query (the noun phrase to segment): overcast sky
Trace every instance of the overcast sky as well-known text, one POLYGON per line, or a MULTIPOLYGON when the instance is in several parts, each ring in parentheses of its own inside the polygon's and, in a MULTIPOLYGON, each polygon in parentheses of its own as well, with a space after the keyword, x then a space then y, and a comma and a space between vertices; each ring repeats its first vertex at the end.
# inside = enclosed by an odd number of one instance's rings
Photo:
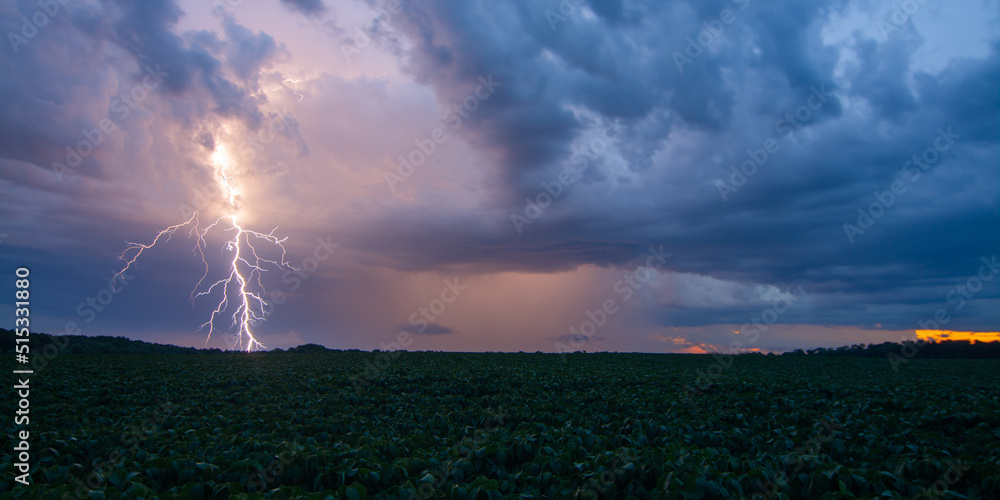
MULTIPOLYGON (((219 303, 217 295, 190 298, 204 268, 188 226, 143 254, 110 293, 106 292, 128 242, 150 243, 159 231, 197 213, 202 226, 237 209, 243 227, 285 238, 286 259, 300 272, 271 268, 260 279, 272 304, 253 332, 270 348, 314 342, 334 348, 383 348, 403 339, 408 350, 558 350, 684 352, 742 347, 771 351, 908 339, 931 319, 947 330, 996 331, 1000 325, 1000 210, 1000 5, 997 0, 667 1, 333 2, 321 0, 53 1, 47 11, 35 0, 1 0, 0 19, 0 261, 9 281, 19 265, 32 269, 32 326, 60 334, 71 321, 86 335, 121 335, 154 342, 204 346, 206 330, 197 331, 219 303), (229 175, 239 194, 230 205, 216 176, 219 151, 229 152, 229 175)), ((229 231, 205 236, 209 283, 227 274, 229 231)), ((279 255, 263 241, 257 242, 266 259, 279 255)), ((14 317, 10 301, 4 300, 0 316, 14 317)))

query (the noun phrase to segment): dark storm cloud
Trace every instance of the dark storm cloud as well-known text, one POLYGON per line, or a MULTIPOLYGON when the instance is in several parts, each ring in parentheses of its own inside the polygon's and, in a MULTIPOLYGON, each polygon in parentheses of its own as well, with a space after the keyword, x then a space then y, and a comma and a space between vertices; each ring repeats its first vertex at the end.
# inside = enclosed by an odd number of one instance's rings
MULTIPOLYGON (((821 47, 814 24, 833 9, 829 5, 769 7, 743 2, 717 2, 711 6, 679 3, 630 5, 624 10, 642 12, 622 20, 623 6, 610 4, 595 7, 600 19, 587 19, 578 11, 554 27, 545 17, 558 6, 533 5, 455 6, 446 3, 420 2, 407 5, 397 25, 416 46, 406 54, 409 69, 418 79, 434 85, 442 102, 461 102, 482 75, 493 74, 504 86, 467 119, 473 129, 468 134, 494 146, 513 185, 526 190, 534 172, 552 167, 567 155, 569 146, 586 122, 567 107, 584 108, 610 118, 620 118, 630 125, 630 133, 621 139, 628 145, 629 168, 647 168, 659 144, 679 126, 721 132, 732 129, 732 108, 737 91, 784 92, 781 99, 760 99, 761 104, 806 98, 812 85, 829 81, 836 51, 821 47), (716 54, 702 56, 678 69, 675 54, 683 53, 688 36, 697 37, 701 19, 718 15, 724 7, 738 11, 738 22, 726 28, 716 54), (785 87, 770 91, 765 85, 750 89, 724 84, 723 69, 745 71, 759 67, 771 68, 785 87), (760 55, 747 55, 745 46, 752 43, 759 47, 760 55)), ((828 117, 839 113, 839 102, 830 102, 825 109, 828 117)))
POLYGON ((222 19, 226 39, 221 41, 213 31, 188 32, 183 37, 176 34, 176 25, 183 14, 173 0, 159 0, 147 2, 133 2, 129 0, 114 0, 122 14, 111 22, 111 40, 134 57, 139 73, 149 66, 159 66, 169 71, 165 84, 167 92, 177 97, 195 92, 207 92, 212 100, 193 106, 187 99, 172 107, 179 117, 188 120, 214 113, 221 117, 238 118, 254 129, 260 126, 263 115, 260 110, 261 103, 252 95, 257 89, 259 73, 277 59, 288 57, 284 50, 267 33, 254 33, 224 13, 222 19), (231 77, 225 70, 228 66, 234 72, 231 77))
MULTIPOLYGON (((838 46, 823 41, 823 26, 831 16, 844 13, 848 2, 602 2, 579 8, 552 27, 545 10, 558 12, 558 3, 455 5, 449 2, 412 2, 394 24, 413 44, 404 58, 409 72, 434 88, 440 103, 460 102, 481 75, 493 74, 504 85, 472 114, 460 133, 497 159, 501 184, 492 186, 491 210, 443 216, 438 208, 393 213, 357 226, 354 243, 404 269, 438 269, 458 265, 489 270, 556 271, 588 264, 629 267, 648 245, 663 244, 675 255, 668 268, 740 282, 769 283, 784 289, 799 286, 822 297, 827 312, 797 310, 795 318, 806 322, 813 313, 826 322, 873 325, 884 314, 896 327, 912 327, 919 310, 943 301, 949 286, 975 272, 980 258, 1000 251, 997 172, 1000 61, 995 37, 985 59, 955 59, 937 74, 911 69, 922 40, 908 27, 886 41, 854 35, 838 46), (519 235, 510 222, 510 214, 526 214, 524 198, 544 193, 541 182, 554 180, 594 118, 623 121, 626 130, 615 141, 629 179, 608 155, 592 161, 583 179, 572 185, 519 235), (716 186, 771 137, 780 147, 724 202, 716 186), (736 19, 679 71, 676 55, 727 7, 736 19), (953 130, 956 143, 915 180, 900 171, 906 161, 933 146, 939 130, 953 130), (859 208, 865 211, 898 179, 906 187, 864 233, 851 238, 843 225, 859 225, 859 208), (811 95, 825 95, 819 110, 806 108, 811 95)), ((716 311, 688 310, 675 318, 686 325, 718 320, 716 311)), ((966 322, 982 326, 998 320, 996 314, 967 315, 966 322)), ((1000 293, 994 286, 978 296, 988 303, 1000 293)), ((727 313, 735 321, 751 310, 727 313)))
POLYGON ((895 38, 889 42, 881 43, 875 40, 859 40, 855 46, 860 62, 852 76, 852 93, 865 99, 879 115, 887 119, 896 120, 902 118, 904 113, 916 110, 916 102, 909 90, 905 78, 911 53, 916 43, 895 38))

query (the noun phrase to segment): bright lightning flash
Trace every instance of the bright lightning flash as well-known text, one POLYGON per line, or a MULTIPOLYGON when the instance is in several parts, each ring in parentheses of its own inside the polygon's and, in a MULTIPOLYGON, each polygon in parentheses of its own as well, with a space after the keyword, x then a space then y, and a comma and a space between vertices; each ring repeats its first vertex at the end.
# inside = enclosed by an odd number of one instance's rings
POLYGON ((266 348, 253 334, 251 327, 256 322, 266 320, 265 290, 260 278, 268 268, 298 270, 286 261, 285 238, 279 238, 273 234, 277 228, 268 233, 261 233, 244 228, 238 218, 240 197, 231 168, 232 161, 225 147, 218 144, 211 158, 216 178, 226 199, 229 213, 218 218, 204 229, 200 229, 197 211, 185 222, 171 226, 159 232, 150 244, 128 242, 125 250, 118 258, 126 263, 115 279, 120 276, 131 267, 144 251, 163 241, 167 241, 180 227, 191 226, 190 234, 197 235, 194 253, 200 257, 205 267, 204 275, 198 281, 191 293, 192 302, 199 297, 217 294, 219 301, 208 320, 200 326, 199 331, 208 328, 206 346, 214 333, 221 330, 216 327, 216 320, 235 306, 228 329, 234 339, 233 346, 249 352, 266 348), (202 286, 209 274, 209 267, 204 252, 207 247, 205 236, 214 228, 232 233, 232 237, 226 241, 223 250, 232 254, 227 275, 204 288, 202 286), (272 245, 281 251, 280 260, 270 259, 259 256, 256 246, 262 243, 272 245))

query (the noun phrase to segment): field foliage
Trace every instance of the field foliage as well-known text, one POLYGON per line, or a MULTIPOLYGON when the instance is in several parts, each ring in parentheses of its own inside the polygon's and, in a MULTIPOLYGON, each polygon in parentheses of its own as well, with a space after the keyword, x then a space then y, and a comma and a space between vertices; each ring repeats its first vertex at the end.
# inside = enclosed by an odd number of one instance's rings
MULTIPOLYGON (((373 353, 339 352, 178 355, 60 355, 32 378, 33 487, 15 487, 8 472, 0 495, 21 498, 115 498, 120 496, 154 498, 288 498, 304 496, 344 498, 810 498, 996 498, 1000 485, 1000 364, 994 360, 911 360, 895 372, 886 359, 803 356, 736 356, 625 354, 373 353)), ((5 398, 4 413, 14 415, 13 402, 5 398)), ((4 454, 3 470, 11 471, 11 456, 4 454)))

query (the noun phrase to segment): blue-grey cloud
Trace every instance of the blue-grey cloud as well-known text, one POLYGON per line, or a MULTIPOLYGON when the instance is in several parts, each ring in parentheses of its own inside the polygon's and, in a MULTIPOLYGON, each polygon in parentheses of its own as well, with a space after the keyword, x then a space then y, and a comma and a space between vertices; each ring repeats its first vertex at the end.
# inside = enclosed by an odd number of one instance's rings
POLYGON ((571 342, 575 344, 580 344, 588 342, 598 342, 606 340, 602 337, 598 336, 594 336, 588 337, 582 334, 565 334, 556 338, 557 341, 564 342, 571 342))
POLYGON ((429 335, 439 335, 455 333, 457 331, 452 328, 435 323, 429 323, 425 325, 416 325, 408 324, 400 325, 396 328, 400 331, 412 333, 414 334, 429 335))
POLYGON ((282 3, 292 9, 307 15, 313 15, 321 13, 325 11, 325 7, 322 0, 281 0, 282 3))
MULTIPOLYGON (((836 46, 823 40, 823 25, 853 6, 847 2, 720 2, 586 3, 553 28, 546 18, 546 5, 506 3, 457 6, 447 2, 409 2, 396 26, 413 44, 404 57, 413 76, 433 87, 440 102, 460 102, 485 74, 505 83, 462 124, 465 138, 494 153, 503 183, 491 185, 491 211, 443 215, 434 207, 408 209, 359 223, 351 244, 386 257, 399 269, 440 269, 456 265, 537 271, 567 270, 583 265, 630 267, 649 245, 665 245, 674 255, 669 270, 805 290, 822 298, 824 308, 796 312, 794 320, 912 327, 921 312, 943 302, 948 287, 976 272, 980 258, 1000 251, 1000 227, 997 130, 1000 113, 1000 63, 998 38, 983 39, 990 49, 984 58, 955 58, 943 71, 932 73, 913 68, 922 42, 909 26, 886 41, 854 34, 836 46), (591 160, 583 177, 570 186, 519 235, 506 216, 526 213, 525 196, 535 199, 573 156, 574 146, 593 126, 594 118, 623 121, 626 130, 614 140, 620 151, 591 160), (674 58, 726 7, 737 19, 680 72, 674 58), (771 137, 778 147, 725 202, 716 188, 771 137), (941 130, 952 130, 956 141, 917 181, 900 171, 908 160, 933 146, 941 130), (862 235, 850 235, 844 224, 859 225, 859 208, 866 212, 899 179, 907 187, 862 235)), ((664 311, 659 321, 692 324, 721 321, 718 311, 664 311)), ((961 314, 964 325, 989 328, 999 320, 995 313, 961 314)), ((976 311, 998 300, 1000 289, 983 290, 976 311)), ((725 319, 739 320, 753 309, 727 311, 725 319)))

